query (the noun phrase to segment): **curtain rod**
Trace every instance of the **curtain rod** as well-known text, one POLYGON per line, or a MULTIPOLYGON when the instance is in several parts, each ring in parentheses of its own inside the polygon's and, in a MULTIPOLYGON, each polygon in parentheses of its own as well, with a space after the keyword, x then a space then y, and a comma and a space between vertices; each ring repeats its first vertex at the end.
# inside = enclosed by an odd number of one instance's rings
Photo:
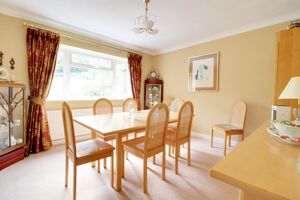
POLYGON ((129 53, 134 53, 136 52, 131 52, 123 49, 111 46, 99 43, 95 41, 87 39, 79 38, 81 37, 72 36, 57 32, 58 31, 54 31, 50 29, 49 29, 39 26, 31 24, 29 24, 25 22, 22 24, 27 27, 38 29, 40 29, 52 32, 59 35, 70 39, 74 39, 80 41, 84 41, 82 42, 93 44, 99 46, 101 46, 107 48, 124 52, 129 53))

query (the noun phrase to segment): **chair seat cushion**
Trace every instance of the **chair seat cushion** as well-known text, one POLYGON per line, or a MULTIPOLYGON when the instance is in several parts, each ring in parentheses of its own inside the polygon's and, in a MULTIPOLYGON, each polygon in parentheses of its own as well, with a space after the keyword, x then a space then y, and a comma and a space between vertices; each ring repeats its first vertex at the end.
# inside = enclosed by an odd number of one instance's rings
POLYGON ((239 128, 230 124, 216 124, 214 125, 213 125, 212 129, 218 132, 218 131, 221 132, 230 131, 241 130, 241 128, 239 128))
POLYGON ((176 130, 177 126, 177 123, 175 121, 174 123, 170 123, 168 126, 168 129, 171 129, 176 130))
POLYGON ((76 144, 77 153, 77 157, 80 158, 82 158, 88 156, 94 156, 111 152, 115 149, 113 146, 105 142, 98 138, 97 139, 89 140, 81 142, 76 144))
POLYGON ((140 137, 129 140, 123 142, 123 146, 125 150, 130 152, 133 153, 135 153, 131 151, 137 151, 141 153, 145 152, 144 151, 144 143, 145 137, 144 136, 140 137))
POLYGON ((166 132, 166 137, 165 135, 166 138, 164 139, 174 141, 176 140, 176 130, 172 129, 169 128, 166 132))

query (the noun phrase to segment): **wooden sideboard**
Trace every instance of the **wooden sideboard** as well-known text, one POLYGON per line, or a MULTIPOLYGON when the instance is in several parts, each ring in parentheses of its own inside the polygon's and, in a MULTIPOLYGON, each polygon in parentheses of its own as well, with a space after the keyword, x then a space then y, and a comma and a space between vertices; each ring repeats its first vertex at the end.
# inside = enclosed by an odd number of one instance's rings
POLYGON ((236 148, 227 156, 210 169, 210 175, 215 178, 241 189, 240 196, 240 200, 300 200, 300 146, 287 144, 278 141, 266 132, 266 128, 269 127, 270 123, 266 122, 248 137, 236 148))

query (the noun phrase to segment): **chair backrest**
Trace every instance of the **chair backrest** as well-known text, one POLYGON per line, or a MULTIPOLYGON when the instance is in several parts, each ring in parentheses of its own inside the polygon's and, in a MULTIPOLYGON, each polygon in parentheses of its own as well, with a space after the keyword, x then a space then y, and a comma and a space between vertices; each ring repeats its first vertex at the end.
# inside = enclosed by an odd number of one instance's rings
POLYGON ((230 124, 238 128, 243 129, 244 129, 245 120, 247 109, 246 103, 243 101, 238 101, 234 106, 232 112, 231 120, 230 124))
POLYGON ((175 112, 179 112, 180 109, 184 102, 182 99, 176 98, 176 99, 172 101, 170 108, 171 111, 175 112))
POLYGON ((190 136, 192 123, 194 112, 194 108, 192 102, 188 101, 186 101, 182 106, 179 112, 178 123, 177 122, 176 135, 176 139, 181 139, 190 136))
POLYGON ((167 106, 163 103, 158 103, 158 104, 152 107, 148 115, 147 119, 147 123, 145 133, 145 144, 144 149, 145 147, 145 152, 156 148, 159 147, 164 146, 165 140, 165 133, 167 129, 167 126, 169 118, 169 111, 167 106))
POLYGON ((62 113, 64 128, 65 140, 66 150, 71 150, 69 151, 73 152, 73 155, 76 155, 76 145, 74 129, 72 112, 71 111, 69 104, 67 102, 63 102, 62 107, 62 113))
POLYGON ((93 113, 94 115, 99 114, 109 114, 113 112, 113 106, 110 100, 103 98, 99 99, 93 104, 93 113))
POLYGON ((138 105, 135 99, 131 98, 128 98, 123 102, 122 107, 122 111, 124 112, 128 112, 129 110, 129 106, 131 102, 134 106, 134 111, 137 111, 138 109, 138 105))
POLYGON ((170 109, 171 104, 174 100, 174 98, 169 96, 168 96, 163 99, 163 103, 165 103, 170 109))

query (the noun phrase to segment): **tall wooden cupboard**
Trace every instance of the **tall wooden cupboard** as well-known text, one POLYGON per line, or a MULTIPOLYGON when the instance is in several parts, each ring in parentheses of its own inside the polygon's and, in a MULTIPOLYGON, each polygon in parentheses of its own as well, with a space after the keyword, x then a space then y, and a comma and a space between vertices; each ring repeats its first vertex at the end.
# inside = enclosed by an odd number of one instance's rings
POLYGON ((289 82, 290 78, 294 76, 300 76, 300 27, 296 27, 298 28, 293 28, 286 30, 281 31, 277 33, 277 44, 276 61, 275 78, 273 102, 274 105, 283 106, 288 106, 297 107, 297 100, 292 100, 280 99, 278 98, 288 82, 289 82))

